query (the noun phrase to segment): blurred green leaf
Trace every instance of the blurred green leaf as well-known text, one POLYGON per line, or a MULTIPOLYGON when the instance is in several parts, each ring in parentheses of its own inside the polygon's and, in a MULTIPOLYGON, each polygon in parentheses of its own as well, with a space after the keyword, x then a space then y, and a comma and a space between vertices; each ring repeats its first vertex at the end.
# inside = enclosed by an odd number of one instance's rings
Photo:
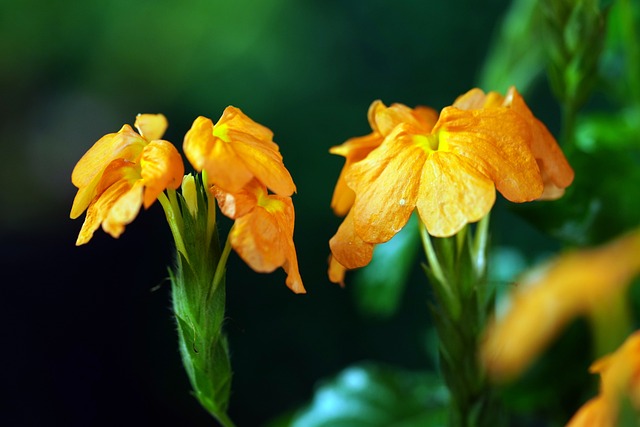
POLYGON ((448 394, 440 379, 434 372, 411 372, 371 363, 366 363, 347 368, 317 389, 311 404, 297 413, 291 419, 285 418, 269 426, 312 427, 330 426, 335 427, 381 427, 444 426, 446 421, 448 394))
POLYGON ((609 9, 605 45, 600 65, 600 73, 607 85, 606 95, 614 95, 621 101, 637 105, 640 101, 640 46, 638 42, 639 38, 637 27, 640 22, 640 5, 637 1, 623 0, 614 1, 609 9))
POLYGON ((616 114, 607 113, 593 114, 582 117, 579 119, 576 131, 576 143, 579 148, 586 152, 594 152, 600 149, 613 149, 640 148, 640 109, 632 108, 616 114))
POLYGON ((640 151, 631 149, 612 149, 601 147, 590 153, 575 151, 569 156, 569 160, 576 173, 575 180, 561 199, 555 201, 537 202, 518 205, 513 205, 513 209, 543 231, 569 244, 580 245, 601 243, 640 224, 640 200, 637 196, 640 179, 640 151))
POLYGON ((360 270, 356 274, 353 286, 357 305, 362 314, 371 316, 388 317, 394 314, 398 307, 405 286, 415 262, 419 247, 418 217, 414 214, 405 227, 390 241, 376 246, 372 260, 368 266, 360 270))
POLYGON ((493 90, 505 93, 512 84, 522 93, 526 92, 533 82, 544 70, 546 60, 543 45, 540 41, 542 34, 541 22, 536 9, 538 5, 538 0, 516 0, 513 1, 491 46, 481 71, 480 80, 480 86, 486 90, 493 90))

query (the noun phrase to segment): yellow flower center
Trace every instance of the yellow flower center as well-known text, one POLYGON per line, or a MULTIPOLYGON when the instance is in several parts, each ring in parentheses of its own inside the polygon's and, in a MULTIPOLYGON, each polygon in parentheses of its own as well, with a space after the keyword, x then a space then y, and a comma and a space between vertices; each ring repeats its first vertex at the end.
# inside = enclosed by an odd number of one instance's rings
POLYGON ((257 200, 257 205, 263 208, 268 212, 272 214, 276 212, 281 212, 284 207, 284 203, 279 200, 270 197, 264 192, 260 191, 257 200))
POLYGON ((436 151, 442 151, 446 150, 446 142, 442 139, 439 134, 419 134, 413 136, 413 140, 414 144, 422 149, 429 154, 436 151))
POLYGON ((228 134, 228 127, 225 123, 220 125, 215 125, 213 129, 213 133, 214 137, 216 137, 225 142, 230 142, 230 140, 228 134))

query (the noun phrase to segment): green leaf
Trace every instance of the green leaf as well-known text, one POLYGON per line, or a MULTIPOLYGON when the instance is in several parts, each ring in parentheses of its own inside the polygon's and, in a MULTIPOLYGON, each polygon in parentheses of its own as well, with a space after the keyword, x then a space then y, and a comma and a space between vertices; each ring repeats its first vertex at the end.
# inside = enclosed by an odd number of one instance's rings
POLYGON ((412 372, 371 363, 365 363, 347 368, 332 379, 326 382, 318 388, 312 401, 309 405, 298 412, 290 419, 282 419, 271 426, 310 427, 383 427, 444 426, 446 422, 448 394, 439 377, 433 372, 412 372))
POLYGON ((357 305, 362 314, 371 316, 388 317, 394 314, 398 307, 405 286, 415 262, 419 247, 418 217, 414 214, 405 227, 390 241, 376 246, 372 260, 368 266, 360 270, 356 274, 353 287, 357 305))
POLYGON ((615 149, 640 148, 640 109, 636 108, 632 108, 615 113, 606 113, 592 114, 579 118, 576 131, 576 143, 577 147, 586 152, 590 153, 595 152, 599 149, 615 149))
POLYGON ((568 158, 576 173, 575 180, 561 199, 550 202, 535 202, 512 206, 512 209, 520 214, 546 233, 570 244, 580 246, 601 243, 640 224, 640 199, 636 197, 640 180, 640 151, 636 149, 610 149, 600 148, 591 153, 576 151, 568 158))
POLYGON ((543 29, 536 9, 538 5, 538 0, 514 0, 502 23, 499 31, 493 42, 482 69, 479 86, 486 90, 493 90, 505 93, 511 85, 515 85, 521 93, 526 92, 533 82, 544 70, 546 58, 542 43, 534 42, 541 38, 543 29))

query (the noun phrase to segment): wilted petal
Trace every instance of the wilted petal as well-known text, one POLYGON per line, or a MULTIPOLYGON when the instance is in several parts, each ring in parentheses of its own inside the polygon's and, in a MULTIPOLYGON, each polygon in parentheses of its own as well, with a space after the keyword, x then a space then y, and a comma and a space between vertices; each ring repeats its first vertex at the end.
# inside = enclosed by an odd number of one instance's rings
POLYGON ((142 136, 148 141, 156 140, 162 138, 168 126, 168 122, 165 116, 161 114, 138 114, 134 125, 142 136))
POLYGON ((446 237, 455 235, 465 224, 478 221, 489 212, 495 202, 495 190, 493 182, 484 175, 476 170, 463 159, 452 153, 442 152, 434 152, 429 157, 423 169, 420 181, 420 190, 416 204, 420 217, 430 234, 437 237, 446 237))
POLYGON ((146 209, 157 199, 158 195, 166 189, 177 189, 181 185, 184 174, 184 167, 181 156, 175 147, 171 143, 161 140, 153 140, 143 149, 140 161, 141 175, 144 185, 144 205, 146 209))

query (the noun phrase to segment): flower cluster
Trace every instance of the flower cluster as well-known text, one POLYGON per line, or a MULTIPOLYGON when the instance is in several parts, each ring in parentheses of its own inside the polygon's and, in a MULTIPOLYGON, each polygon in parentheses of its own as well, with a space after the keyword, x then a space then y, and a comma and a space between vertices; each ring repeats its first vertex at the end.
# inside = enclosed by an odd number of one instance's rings
POLYGON ((469 223, 478 221, 488 213, 494 204, 496 188, 508 201, 517 202, 558 198, 573 179, 573 172, 553 137, 542 123, 535 118, 516 89, 511 87, 506 96, 493 92, 485 94, 479 89, 472 89, 438 114, 434 110, 424 107, 411 108, 398 104, 387 107, 378 100, 371 105, 368 116, 372 131, 370 135, 351 139, 329 151, 346 157, 346 161, 334 192, 332 206, 335 212, 347 216, 330 243, 332 254, 329 271, 330 280, 341 283, 345 269, 362 267, 370 262, 374 245, 388 241, 404 226, 415 209, 431 235, 438 237, 452 236, 469 223))
POLYGON ((272 140, 272 131, 253 121, 236 108, 228 107, 215 125, 209 118, 198 117, 185 137, 183 151, 196 170, 206 172, 207 180, 222 212, 235 221, 229 237, 232 247, 251 268, 258 272, 270 272, 281 266, 287 273, 286 285, 296 293, 305 293, 299 272, 293 237, 295 216, 291 196, 296 188, 288 171, 284 166, 279 148, 272 140))
MULTIPOLYGON (((206 117, 198 117, 185 137, 183 148, 186 157, 198 172, 204 171, 209 195, 216 198, 223 213, 236 221, 229 236, 232 247, 248 265, 258 272, 270 272, 282 266, 288 274, 287 284, 296 294, 305 292, 299 272, 293 237, 295 215, 291 198, 296 188, 269 129, 253 121, 237 108, 228 106, 216 124, 206 117)), ((78 189, 71 212, 71 218, 77 218, 87 209, 87 216, 77 241, 78 245, 87 243, 99 226, 114 237, 119 237, 126 225, 135 219, 142 205, 147 208, 157 199, 165 197, 163 191, 178 189, 183 181, 184 168, 181 156, 171 143, 160 139, 167 127, 167 119, 162 115, 143 114, 138 116, 135 123, 139 133, 134 132, 127 124, 118 132, 104 136, 80 159, 72 173, 72 182, 78 189)), ((186 179, 187 184, 184 188, 193 188, 193 182, 186 179)))
POLYGON ((76 243, 80 245, 87 243, 101 224, 105 231, 117 239, 122 233, 126 224, 134 220, 143 204, 146 209, 155 201, 161 192, 168 188, 176 189, 180 186, 184 172, 184 167, 180 154, 170 142, 161 139, 167 127, 167 119, 162 115, 141 114, 137 116, 135 123, 139 135, 128 125, 124 125, 119 132, 108 134, 99 139, 83 157, 79 160, 72 173, 72 183, 79 189, 74 200, 70 215, 73 220, 87 210, 87 215, 76 243))

